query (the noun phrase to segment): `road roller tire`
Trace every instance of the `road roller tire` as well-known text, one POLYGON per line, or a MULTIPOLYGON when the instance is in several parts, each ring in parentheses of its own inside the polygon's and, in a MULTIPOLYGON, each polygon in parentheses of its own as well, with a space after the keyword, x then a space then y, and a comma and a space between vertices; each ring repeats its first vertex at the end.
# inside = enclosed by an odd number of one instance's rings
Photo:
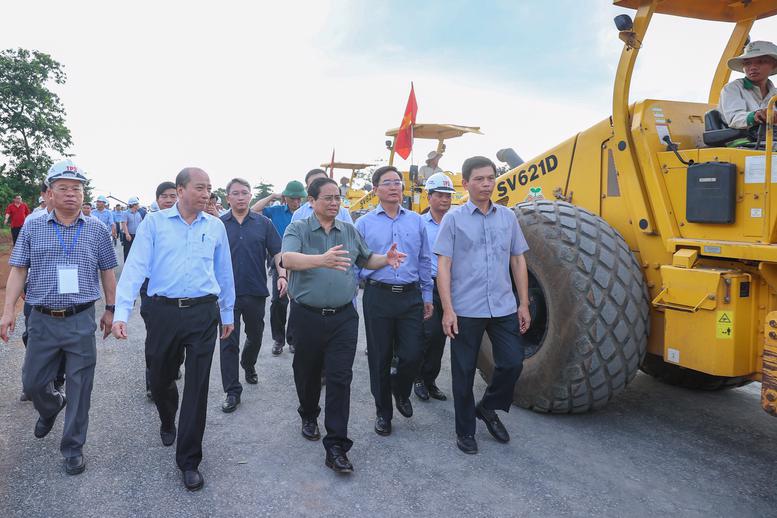
MULTIPOLYGON (((530 248, 525 257, 529 271, 532 327, 524 337, 527 345, 523 371, 515 388, 514 401, 519 406, 539 412, 580 413, 603 407, 627 386, 637 373, 647 348, 649 302, 647 289, 641 268, 622 236, 603 219, 586 210, 564 202, 538 200, 519 204, 514 210, 530 248)), ((494 367, 490 340, 485 336, 481 349, 478 366, 487 382, 494 367)))
POLYGON ((664 361, 662 357, 648 353, 640 369, 645 373, 658 379, 668 384, 696 390, 715 391, 736 388, 749 384, 753 381, 745 377, 728 377, 712 375, 684 368, 664 361))

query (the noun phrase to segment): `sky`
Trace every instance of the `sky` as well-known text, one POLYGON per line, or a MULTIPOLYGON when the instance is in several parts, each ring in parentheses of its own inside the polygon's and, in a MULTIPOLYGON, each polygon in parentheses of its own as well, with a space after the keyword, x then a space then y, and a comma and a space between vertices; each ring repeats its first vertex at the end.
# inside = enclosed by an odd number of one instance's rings
MULTIPOLYGON (((123 199, 137 195, 143 204, 151 204, 157 183, 172 179, 184 166, 199 166, 209 173, 215 190, 235 176, 274 184, 279 192, 289 180, 302 180, 308 170, 330 160, 333 150, 338 161, 377 163, 388 158, 384 132, 400 124, 412 81, 419 107, 417 121, 480 126, 484 135, 467 135, 449 142, 440 166, 456 171, 467 156, 484 155, 495 160, 498 149, 512 147, 527 160, 610 115, 613 80, 622 46, 612 20, 623 11, 606 0, 527 0, 435 1, 321 0, 296 2, 168 0, 123 2, 26 0, 3 5, 0 49, 20 47, 46 52, 63 65, 68 77, 66 85, 52 85, 67 110, 67 124, 72 132, 74 161, 87 172, 96 193, 123 199)), ((641 50, 632 84, 632 99, 656 98, 705 102, 713 72, 733 25, 656 15, 641 50)), ((751 39, 775 39, 777 19, 756 22, 751 39)), ((416 139, 413 156, 397 165, 421 164, 435 143, 416 139)))

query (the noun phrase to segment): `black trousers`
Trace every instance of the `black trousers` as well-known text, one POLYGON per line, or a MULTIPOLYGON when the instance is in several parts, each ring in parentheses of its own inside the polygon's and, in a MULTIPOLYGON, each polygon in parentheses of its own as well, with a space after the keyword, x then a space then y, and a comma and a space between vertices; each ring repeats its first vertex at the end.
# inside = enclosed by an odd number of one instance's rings
POLYGON ((249 372, 254 369, 261 346, 262 336, 264 329, 264 322, 266 297, 262 296, 241 295, 236 297, 234 309, 234 330, 227 339, 220 342, 220 357, 222 384, 225 393, 240 396, 242 392, 242 386, 239 380, 239 370, 238 363, 249 372), (239 360, 240 318, 245 322, 246 339, 242 355, 239 360))
POLYGON ((126 262, 129 253, 132 245, 134 241, 135 236, 134 234, 130 234, 132 241, 124 239, 123 244, 123 253, 124 261, 126 262))
POLYGON ((442 326, 442 317, 443 311, 440 297, 435 283, 433 293, 433 299, 434 311, 431 318, 423 322, 424 340, 424 349, 418 377, 421 380, 428 386, 434 384, 438 376, 441 369, 441 361, 444 351, 446 339, 442 326))
POLYGON ((367 284, 363 296, 363 308, 367 338, 367 343, 371 390, 376 406, 376 414, 391 421, 393 414, 392 393, 405 397, 409 397, 423 354, 423 304, 421 292, 417 290, 401 293, 396 293, 367 284), (391 376, 391 364, 393 355, 398 358, 395 375, 391 376))
POLYGON ((491 381, 480 402, 487 409, 509 411, 513 399, 514 387, 521 373, 524 354, 524 342, 519 330, 518 314, 514 313, 508 316, 489 318, 478 318, 458 317, 458 335, 451 342, 451 367, 455 414, 456 432, 458 436, 474 435, 476 427, 475 404, 473 392, 473 386, 477 360, 484 332, 488 334, 492 347, 495 366, 491 381))
POLYGON ((271 266, 272 280, 272 295, 270 307, 270 321, 272 337, 274 342, 282 344, 286 344, 286 324, 289 301, 287 294, 280 298, 277 286, 278 282, 278 275, 277 268, 271 266))
POLYGON ((22 227, 11 227, 11 232, 13 245, 15 245, 22 227))
POLYGON ((216 301, 185 308, 181 308, 152 298, 149 299, 148 334, 146 353, 146 362, 150 369, 151 390, 159 414, 162 427, 166 429, 172 428, 179 405, 179 395, 175 379, 185 349, 185 373, 183 397, 180 408, 176 453, 177 464, 181 470, 191 470, 197 468, 202 458, 202 442, 205 426, 210 372, 219 323, 219 309, 216 301))
POLYGON ((289 316, 289 327, 294 333, 296 350, 293 361, 294 378, 299 401, 298 413, 304 418, 316 418, 320 412, 321 375, 323 371, 326 377, 325 422, 326 435, 323 440, 323 445, 327 450, 335 445, 339 445, 347 452, 353 444, 347 433, 350 408, 350 388, 358 335, 358 313, 352 305, 337 314, 325 316, 305 308, 292 301, 289 316))

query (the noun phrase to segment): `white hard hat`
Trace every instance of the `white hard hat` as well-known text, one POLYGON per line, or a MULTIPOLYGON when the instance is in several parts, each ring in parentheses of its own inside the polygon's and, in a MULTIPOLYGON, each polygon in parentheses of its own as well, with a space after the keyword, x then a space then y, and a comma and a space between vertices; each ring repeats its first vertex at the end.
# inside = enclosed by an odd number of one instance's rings
POLYGON ((428 178, 425 184, 425 188, 428 193, 437 192, 452 193, 456 192, 452 181, 450 177, 443 173, 435 173, 428 178))
POLYGON ((127 203, 128 203, 128 206, 139 204, 139 200, 138 197, 130 197, 127 203))
POLYGON ((66 179, 70 179, 79 181, 83 183, 86 182, 86 177, 83 171, 70 159, 65 159, 54 164, 49 168, 45 182, 49 187, 55 180, 66 179))
POLYGON ((96 200, 98 202, 108 203, 108 202, 107 198, 103 195, 99 195, 96 200))

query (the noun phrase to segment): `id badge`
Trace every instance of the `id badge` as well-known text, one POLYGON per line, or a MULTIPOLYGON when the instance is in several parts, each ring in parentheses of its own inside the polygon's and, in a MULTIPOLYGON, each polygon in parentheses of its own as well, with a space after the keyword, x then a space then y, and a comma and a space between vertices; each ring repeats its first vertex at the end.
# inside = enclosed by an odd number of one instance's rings
POLYGON ((78 267, 75 265, 57 265, 58 279, 58 287, 59 294, 68 294, 79 293, 78 267))

